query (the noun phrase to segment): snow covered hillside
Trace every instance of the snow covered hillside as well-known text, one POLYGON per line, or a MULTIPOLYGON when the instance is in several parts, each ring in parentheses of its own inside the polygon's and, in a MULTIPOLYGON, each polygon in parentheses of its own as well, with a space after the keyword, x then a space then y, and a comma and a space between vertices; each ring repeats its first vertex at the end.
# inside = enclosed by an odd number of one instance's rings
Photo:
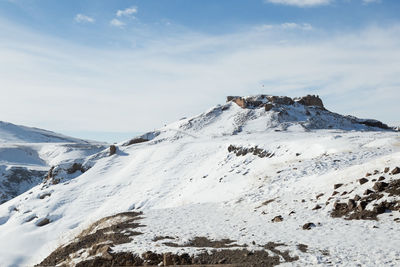
POLYGON ((76 139, 40 129, 14 125, 10 123, 0 122, 0 204, 20 194, 41 183, 46 176, 50 168, 62 163, 67 164, 96 153, 105 148, 103 144, 76 139))
POLYGON ((326 110, 318 97, 310 96, 295 99, 260 95, 249 97, 229 97, 227 102, 195 117, 180 120, 167 126, 81 159, 70 170, 56 166, 48 180, 0 206, 0 259, 4 266, 34 265, 49 266, 59 265, 80 266, 203 264, 236 264, 240 266, 306 265, 381 266, 395 266, 400 264, 399 237, 398 230, 400 219, 400 167, 400 134, 380 122, 336 114, 326 110))

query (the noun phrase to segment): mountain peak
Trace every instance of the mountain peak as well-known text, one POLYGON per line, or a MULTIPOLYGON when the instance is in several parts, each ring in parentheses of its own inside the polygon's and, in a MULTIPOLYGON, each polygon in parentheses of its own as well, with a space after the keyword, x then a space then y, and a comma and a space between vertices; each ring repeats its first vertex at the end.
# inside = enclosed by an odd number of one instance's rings
POLYGON ((286 105, 292 105, 296 103, 301 104, 305 106, 311 106, 318 107, 324 109, 323 103, 320 97, 316 95, 309 95, 301 97, 291 98, 287 96, 280 96, 266 95, 260 94, 262 95, 248 96, 244 97, 236 96, 227 96, 227 102, 232 101, 238 105, 243 108, 255 108, 264 107, 267 111, 271 109, 275 106, 286 105))

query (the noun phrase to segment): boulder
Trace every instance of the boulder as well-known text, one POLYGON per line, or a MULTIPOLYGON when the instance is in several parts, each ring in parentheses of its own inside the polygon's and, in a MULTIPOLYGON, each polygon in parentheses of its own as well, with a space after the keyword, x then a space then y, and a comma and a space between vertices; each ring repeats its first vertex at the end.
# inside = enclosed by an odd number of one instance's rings
POLYGON ((283 217, 280 215, 279 215, 275 217, 270 221, 275 222, 282 222, 283 221, 283 217))
POLYGON ((400 168, 399 167, 395 167, 391 172, 392 175, 395 175, 400 173, 400 168))
POLYGON ((310 222, 305 224, 302 226, 303 231, 304 230, 309 230, 314 227, 316 227, 316 225, 314 223, 310 222))
POLYGON ((361 185, 369 181, 369 180, 365 178, 363 178, 359 179, 360 186, 361 185))
POLYGON ((318 97, 320 96, 312 95, 308 95, 300 98, 296 98, 295 100, 299 103, 306 106, 313 106, 317 107, 324 108, 324 106, 322 100, 318 97))
POLYGON ((109 149, 109 156, 111 156, 115 154, 117 149, 118 148, 114 145, 111 145, 109 149))
POLYGON ((384 190, 389 184, 385 182, 376 182, 373 187, 374 190, 378 192, 380 192, 384 190))
POLYGON ((335 190, 341 187, 342 186, 344 185, 340 183, 339 184, 335 184, 334 187, 335 190))

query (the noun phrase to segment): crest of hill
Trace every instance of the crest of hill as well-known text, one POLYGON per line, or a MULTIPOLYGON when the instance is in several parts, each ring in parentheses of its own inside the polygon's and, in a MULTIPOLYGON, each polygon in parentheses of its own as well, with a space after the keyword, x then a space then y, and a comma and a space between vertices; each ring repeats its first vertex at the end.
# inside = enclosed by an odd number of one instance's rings
POLYGON ((259 95, 242 97, 240 96, 228 96, 225 104, 216 106, 205 112, 191 118, 184 118, 176 122, 170 124, 158 130, 148 133, 130 140, 124 143, 125 146, 150 141, 157 143, 166 140, 174 140, 187 137, 192 138, 225 136, 273 131, 278 132, 300 132, 315 130, 367 131, 391 131, 396 130, 379 121, 371 119, 362 119, 352 116, 345 116, 330 111, 325 108, 323 102, 319 96, 311 95, 293 98, 285 96, 259 95))
POLYGON ((17 125, 11 123, 0 121, 0 143, 62 143, 88 143, 87 141, 76 138, 70 137, 50 131, 37 128, 23 126, 17 125))

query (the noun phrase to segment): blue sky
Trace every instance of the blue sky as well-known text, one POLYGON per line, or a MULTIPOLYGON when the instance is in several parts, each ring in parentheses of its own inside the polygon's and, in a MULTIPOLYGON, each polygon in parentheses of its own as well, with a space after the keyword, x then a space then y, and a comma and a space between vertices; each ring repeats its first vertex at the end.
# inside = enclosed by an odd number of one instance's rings
POLYGON ((336 112, 379 119, 390 124, 400 124, 398 102, 400 92, 400 1, 394 0, 153 0, 57 0, 0 0, 0 93, 7 96, 0 99, 1 120, 43 128, 92 139, 118 141, 134 133, 148 131, 185 116, 194 115, 224 101, 226 95, 244 95, 260 93, 295 96, 311 93, 321 95, 328 108, 336 112), (113 140, 113 132, 118 140, 113 140))

